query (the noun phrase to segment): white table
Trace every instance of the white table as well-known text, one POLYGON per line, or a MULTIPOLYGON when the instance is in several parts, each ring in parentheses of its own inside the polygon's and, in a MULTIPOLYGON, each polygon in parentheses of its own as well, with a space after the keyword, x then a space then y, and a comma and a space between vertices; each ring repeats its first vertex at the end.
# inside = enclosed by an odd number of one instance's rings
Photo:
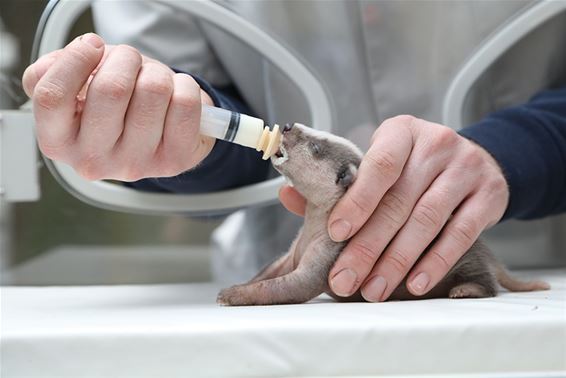
POLYGON ((370 375, 422 377, 443 374, 450 376, 523 376, 566 376, 566 269, 526 273, 548 280, 553 287, 552 291, 528 293, 501 293, 497 298, 457 300, 443 299, 372 304, 366 303, 335 303, 325 296, 305 305, 230 308, 217 306, 214 301, 219 288, 211 284, 132 285, 122 286, 2 287, 1 377, 220 377, 359 376, 370 375))

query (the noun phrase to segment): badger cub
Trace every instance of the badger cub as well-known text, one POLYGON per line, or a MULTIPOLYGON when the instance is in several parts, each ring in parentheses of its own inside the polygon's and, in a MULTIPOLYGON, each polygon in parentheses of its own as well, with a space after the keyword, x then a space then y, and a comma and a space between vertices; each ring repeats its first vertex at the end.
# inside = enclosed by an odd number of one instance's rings
MULTIPOLYGON (((329 272, 347 242, 332 242, 327 232, 328 217, 332 209, 355 179, 362 157, 362 152, 353 144, 347 140, 328 133, 313 130, 303 125, 295 124, 284 128, 279 151, 272 159, 272 164, 307 200, 304 224, 287 253, 266 267, 248 283, 224 289, 218 294, 217 303, 224 305, 264 305, 302 303, 310 300, 325 292, 339 300, 363 300, 359 292, 349 298, 341 298, 332 294, 328 285, 329 272)), ((481 241, 477 241, 457 263, 443 280, 425 296, 415 298, 406 289, 404 281, 392 294, 391 299, 411 299, 437 297, 463 298, 470 297, 488 297, 497 295, 498 284, 512 291, 548 290, 548 284, 539 281, 522 282, 512 278, 481 241)))

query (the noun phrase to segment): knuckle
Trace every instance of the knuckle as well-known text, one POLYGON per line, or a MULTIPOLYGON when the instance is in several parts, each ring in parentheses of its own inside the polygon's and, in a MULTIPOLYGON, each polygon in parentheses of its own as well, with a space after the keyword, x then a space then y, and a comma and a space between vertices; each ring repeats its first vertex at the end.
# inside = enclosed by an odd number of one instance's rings
POLYGON ((194 78, 190 75, 182 73, 175 73, 173 77, 173 80, 183 86, 194 89, 194 90, 199 89, 200 91, 200 87, 199 85, 194 78))
POLYGON ((43 140, 38 139, 38 146, 43 155, 52 160, 63 160, 65 156, 65 148, 60 146, 54 146, 47 143, 43 140))
POLYGON ((398 228, 400 228, 404 223, 407 211, 406 208, 406 204, 409 203, 405 198, 405 196, 399 192, 389 191, 383 198, 379 205, 380 209, 378 213, 388 224, 398 228))
POLYGON ((361 239, 353 239, 348 245, 348 249, 352 256, 356 259, 360 261, 367 266, 372 267, 376 261, 378 257, 378 253, 373 245, 369 242, 365 240, 361 239))
POLYGON ((75 134, 69 134, 66 139, 61 140, 56 143, 56 138, 52 136, 41 135, 41 133, 38 133, 37 138, 37 144, 42 154, 52 160, 66 161, 70 157, 69 152, 73 145, 75 141, 75 134))
POLYGON ((494 195, 498 196, 502 194, 506 194, 508 191, 508 186, 507 182, 504 177, 500 175, 489 180, 486 185, 486 189, 488 193, 494 195))
POLYGON ((463 155, 462 164, 464 168, 469 170, 476 169, 483 166, 484 162, 484 158, 478 148, 469 148, 463 155))
POLYGON ((93 58, 93 54, 89 53, 88 49, 80 44, 70 44, 66 50, 66 52, 71 59, 73 64, 77 64, 86 65, 90 64, 93 58))
POLYGON ((129 58, 134 59, 139 62, 140 65, 142 61, 142 56, 140 52, 135 48, 129 45, 121 44, 116 46, 115 46, 113 50, 112 49, 112 54, 128 55, 129 58))
POLYGON ((201 108, 201 101, 200 96, 196 96, 190 93, 174 90, 171 100, 171 106, 190 111, 195 111, 201 108))
POLYGON ((439 252, 437 250, 431 249, 427 254, 427 256, 429 256, 434 260, 434 264, 435 266, 439 266, 442 270, 447 271, 452 267, 454 263, 444 256, 439 252))
POLYGON ((141 75, 137 82, 136 89, 143 93, 147 93, 153 95, 161 97, 170 96, 173 91, 173 84, 170 75, 166 74, 161 74, 160 68, 155 70, 149 70, 149 72, 146 70, 145 74, 141 75))
POLYGON ((382 124, 391 124, 409 126, 413 125, 413 124, 419 119, 411 115, 398 115, 396 116, 388 119, 382 124))
POLYGON ((137 181, 146 177, 141 169, 135 166, 134 166, 129 165, 125 170, 122 176, 122 179, 127 182, 132 182, 137 181))
POLYGON ((410 268, 412 264, 406 253, 401 251, 397 249, 391 249, 384 257, 384 263, 386 264, 400 274, 405 274, 410 268))
POLYGON ((345 198, 349 204, 346 208, 349 209, 355 209, 355 212, 359 214, 370 214, 373 210, 370 198, 363 194, 359 195, 349 195, 345 198))
POLYGON ((480 229, 477 223, 471 220, 465 220, 454 224, 454 226, 450 228, 450 235, 459 246, 466 249, 473 244, 479 234, 480 229))
POLYGON ((446 126, 440 125, 439 124, 436 138, 441 144, 446 145, 451 145, 458 141, 459 137, 457 133, 452 129, 446 126))
MULTIPOLYGON (((411 115, 400 115, 387 119, 380 125, 376 131, 376 136, 381 128, 385 129, 394 128, 395 132, 400 134, 405 138, 412 138, 414 130, 422 124, 422 120, 411 115)), ((371 139, 375 141, 375 136, 371 139)))
POLYGON ((49 111, 52 111, 60 107, 63 103, 65 99, 65 90, 63 86, 59 83, 51 81, 46 81, 44 82, 40 82, 35 89, 34 94, 34 103, 39 107, 49 111))
POLYGON ((92 156, 82 157, 74 167, 75 171, 83 178, 90 181, 99 180, 103 178, 105 173, 101 165, 98 157, 92 156))
POLYGON ((440 151, 445 150, 454 146, 458 140, 459 136, 456 132, 448 127, 440 125, 435 125, 436 129, 433 133, 430 134, 432 139, 429 142, 426 151, 430 154, 435 154, 440 151))
POLYGON ((430 203, 423 202, 414 209, 412 217, 415 221, 426 229, 431 229, 435 230, 439 229, 442 225, 442 218, 437 208, 434 204, 430 203))
POLYGON ((386 151, 381 151, 375 154, 367 154, 364 159, 369 166, 371 170, 376 171, 385 176, 394 176, 396 172, 397 165, 394 156, 390 152, 386 151))
POLYGON ((104 97, 114 101, 117 101, 125 99, 129 97, 133 88, 133 84, 125 77, 118 75, 112 77, 105 75, 97 76, 92 84, 94 91, 104 97))

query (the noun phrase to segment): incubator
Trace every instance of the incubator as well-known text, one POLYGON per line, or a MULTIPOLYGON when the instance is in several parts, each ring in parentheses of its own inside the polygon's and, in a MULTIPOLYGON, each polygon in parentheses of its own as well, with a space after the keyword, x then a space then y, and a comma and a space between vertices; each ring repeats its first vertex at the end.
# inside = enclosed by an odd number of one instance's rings
MULTIPOLYGON (((12 376, 100 377, 105 376, 282 376, 289 376, 502 377, 557 377, 566 375, 566 284, 564 268, 521 272, 520 277, 544 279, 552 285, 552 291, 521 294, 503 292, 499 297, 458 302, 441 299, 427 301, 335 304, 325 295, 305 305, 244 308, 221 308, 214 303, 217 293, 226 283, 213 282, 191 255, 209 263, 210 248, 188 247, 182 237, 176 246, 162 245, 156 240, 170 234, 188 234, 184 217, 233 213, 215 233, 215 245, 227 254, 213 254, 213 265, 221 267, 223 277, 237 283, 236 271, 247 266, 251 275, 289 242, 289 232, 301 222, 278 207, 259 208, 275 201, 283 178, 273 177, 265 182, 207 194, 179 194, 140 192, 113 182, 84 180, 66 165, 45 158, 43 162, 65 190, 80 200, 60 210, 68 223, 85 222, 76 243, 75 228, 61 228, 53 212, 31 212, 17 225, 25 240, 27 227, 46 228, 48 233, 61 232, 72 241, 61 246, 48 244, 44 255, 23 266, 18 272, 29 279, 19 286, 2 287, 2 373, 12 376), (137 239, 129 246, 120 245, 127 236, 118 235, 110 242, 92 246, 93 234, 117 235, 117 224, 137 239), (167 226, 155 227, 155 220, 171 214, 183 214, 177 218, 166 218, 167 226), (79 217, 85 206, 97 210, 87 217, 79 217), (102 214, 113 213, 112 221, 100 220, 102 214), (205 282, 186 283, 189 276, 205 282), (255 251, 254 260, 246 254, 242 250, 255 251)), ((340 2, 228 2, 158 0, 156 8, 205 21, 200 27, 213 42, 233 36, 226 44, 243 43, 248 49, 235 48, 224 55, 220 48, 215 52, 225 61, 243 59, 251 52, 261 57, 263 63, 250 67, 262 85, 243 75, 237 85, 253 95, 246 100, 266 112, 255 118, 209 107, 203 107, 201 133, 270 152, 279 134, 277 127, 265 128, 288 115, 319 129, 339 133, 343 124, 355 131, 345 136, 367 142, 375 125, 366 128, 367 120, 399 112, 394 103, 414 103, 416 111, 431 99, 416 96, 418 87, 437 85, 393 75, 402 85, 385 84, 387 96, 379 97, 366 79, 356 72, 346 75, 342 69, 355 60, 362 71, 368 65, 377 77, 388 64, 401 67, 414 61, 420 69, 429 69, 426 59, 406 59, 399 63, 377 53, 375 62, 367 59, 336 31, 346 29, 363 41, 369 31, 381 33, 370 1, 344 1, 347 12, 359 3, 367 7, 360 29, 348 23, 340 2), (299 26, 318 39, 328 38, 340 48, 332 50, 290 32, 287 39, 277 37, 289 19, 308 15, 301 7, 319 7, 318 11, 330 28, 320 28, 306 16, 299 26), (379 103, 377 115, 348 91, 352 87, 363 88, 363 99, 379 103), (300 9, 292 14, 284 12, 288 3, 295 3, 300 9)), ((563 23, 566 10, 565 0, 531 3, 504 2, 509 14, 477 13, 497 24, 497 17, 509 21, 493 32, 482 29, 466 10, 463 20, 472 19, 479 48, 466 50, 467 39, 448 32, 456 41, 436 40, 436 47, 452 46, 442 63, 449 82, 437 90, 445 94, 435 107, 438 121, 458 129, 476 119, 482 92, 476 89, 488 70, 517 42, 556 17, 563 23), (452 54, 466 59, 456 71, 450 71, 452 54)), ((28 105, 17 111, 3 111, 0 127, 0 197, 11 202, 36 201, 40 195, 32 112, 28 105)), ((507 256, 521 253, 529 264, 539 255, 558 268, 564 242, 564 222, 550 220, 497 234, 493 239, 494 250, 508 250, 507 256)), ((90 5, 91 1, 50 1, 39 27, 31 59, 64 46, 72 24, 90 5)), ((208 243, 198 223, 192 223, 200 247, 208 243)), ((488 7, 488 3, 471 1, 469 7, 488 7)), ((386 11, 394 2, 377 2, 386 11)), ((235 65, 229 67, 230 74, 243 72, 235 65)), ((411 52, 426 45, 417 40, 411 52)), ((439 14, 436 1, 429 14, 439 14)), ((106 2, 136 5, 143 2, 106 2)), ((463 7, 465 2, 456 2, 451 7, 463 7)), ((369 51, 381 47, 369 44, 369 51)))
MULTIPOLYGON (((224 214, 253 205, 275 203, 279 188, 284 182, 284 178, 276 177, 263 182, 239 188, 204 194, 178 194, 144 193, 107 182, 100 181, 90 182, 83 179, 72 169, 64 164, 46 159, 46 164, 58 181, 71 193, 81 200, 98 207, 109 208, 132 213, 153 214, 168 214, 172 212, 197 215, 224 214)), ((223 6, 212 1, 181 1, 171 0, 155 2, 170 5, 179 11, 196 17, 228 33, 259 53, 299 88, 309 109, 309 125, 316 129, 330 131, 333 123, 333 115, 329 99, 321 82, 301 60, 282 44, 267 33, 223 6)), ((49 52, 64 46, 66 38, 73 23, 90 5, 92 1, 51 0, 43 13, 34 41, 32 52, 32 61, 49 52)), ((257 128, 256 134, 244 132, 233 142, 252 145, 259 132, 258 126, 250 126, 257 128)), ((215 118, 220 120, 222 111, 208 109, 204 111, 205 119, 215 118)), ((278 133, 272 129, 261 143, 268 142, 263 148, 274 148, 268 144, 278 133)), ((259 125, 259 121, 244 117, 246 125, 259 125)), ((209 127, 215 124, 207 121, 206 132, 217 133, 209 127)), ((33 122, 31 112, 27 112, 28 122, 33 122)), ((260 138, 265 134, 264 129, 260 138)), ((223 134, 219 130, 217 135, 223 134)))

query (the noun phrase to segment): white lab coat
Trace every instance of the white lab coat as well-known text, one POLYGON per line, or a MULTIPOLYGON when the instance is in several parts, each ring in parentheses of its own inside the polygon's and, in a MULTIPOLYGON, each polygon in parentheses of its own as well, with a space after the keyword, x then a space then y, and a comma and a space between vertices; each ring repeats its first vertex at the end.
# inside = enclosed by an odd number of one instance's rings
MULTIPOLYGON (((360 1, 337 0, 333 1, 226 1, 222 3, 284 43, 306 64, 323 83, 332 103, 334 122, 333 132, 349 138, 365 150, 376 126, 389 117, 401 114, 410 114, 432 121, 441 122, 441 104, 450 81, 484 39, 531 4, 527 1, 360 1)), ((96 30, 110 43, 130 44, 169 65, 202 76, 214 85, 235 84, 256 113, 270 123, 309 122, 309 115, 301 94, 290 80, 268 63, 263 56, 228 34, 165 5, 138 1, 96 3, 93 8, 96 30)), ((477 119, 498 108, 524 102, 534 93, 564 79, 566 62, 566 14, 550 21, 526 37, 494 64, 474 87, 469 104, 477 119)), ((280 205, 247 209, 231 215, 214 234, 214 272, 222 281, 233 282, 248 278, 276 255, 285 251, 301 223, 300 219, 289 214, 280 205)), ((566 244, 566 223, 563 216, 527 224, 509 222, 489 234, 496 251, 512 266, 564 264, 566 244)))

